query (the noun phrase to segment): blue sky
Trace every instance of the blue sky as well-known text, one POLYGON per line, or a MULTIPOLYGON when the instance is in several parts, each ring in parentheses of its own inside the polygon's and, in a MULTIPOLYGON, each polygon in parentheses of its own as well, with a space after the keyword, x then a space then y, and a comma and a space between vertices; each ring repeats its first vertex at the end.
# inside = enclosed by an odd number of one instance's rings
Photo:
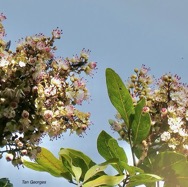
MULTIPOLYGON (((85 47, 91 50, 91 54, 90 59, 98 62, 98 69, 93 79, 89 77, 88 82, 89 89, 92 97, 90 104, 85 103, 80 109, 91 112, 93 124, 82 139, 74 135, 65 134, 62 139, 52 142, 45 138, 42 145, 48 148, 56 155, 61 147, 68 147, 80 150, 91 157, 95 162, 102 162, 103 158, 98 155, 96 147, 96 139, 101 130, 105 130, 117 139, 117 135, 112 132, 108 124, 108 119, 114 117, 115 111, 108 98, 105 82, 105 69, 108 67, 113 68, 125 81, 130 76, 135 67, 141 67, 142 64, 151 67, 151 72, 157 77, 167 72, 176 73, 181 76, 183 82, 188 82, 187 72, 188 50, 188 0, 183 0, 179 1, 175 0, 94 0, 42 0, 38 1, 34 0, 30 1, 22 0, 13 1, 9 0, 5 1, 1 0, 0 12, 3 12, 8 18, 4 23, 7 33, 6 41, 12 40, 12 48, 15 47, 15 41, 22 37, 42 32, 47 35, 51 34, 52 29, 56 28, 57 26, 63 30, 63 35, 62 39, 56 42, 58 48, 57 55, 65 57, 78 53, 85 47)), ((25 187, 34 185, 27 185, 22 183, 22 180, 45 180, 48 187, 55 186, 72 186, 63 179, 55 178, 46 173, 38 173, 28 169, 16 169, 9 163, 2 159, 0 163, 1 168, 0 177, 8 177, 15 186, 25 187)), ((130 156, 129 147, 123 142, 119 142, 130 156)))

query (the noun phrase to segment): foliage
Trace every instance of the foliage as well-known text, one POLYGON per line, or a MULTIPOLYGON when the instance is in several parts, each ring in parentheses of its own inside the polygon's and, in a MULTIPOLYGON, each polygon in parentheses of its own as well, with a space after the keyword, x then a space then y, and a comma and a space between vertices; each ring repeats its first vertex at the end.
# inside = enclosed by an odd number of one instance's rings
MULTIPOLYGON (((66 149, 62 149, 59 154, 63 164, 62 168, 66 168, 62 174, 68 170, 70 175, 69 181, 79 186, 113 186, 117 185, 122 187, 126 186, 133 187, 144 183, 148 187, 153 187, 158 184, 158 181, 163 180, 166 187, 185 187, 188 185, 187 181, 188 177, 187 171, 188 165, 186 147, 187 137, 186 139, 187 130, 184 121, 187 121, 186 116, 180 120, 180 116, 184 113, 173 113, 171 109, 171 103, 175 108, 184 107, 185 112, 185 116, 187 112, 187 103, 182 103, 179 97, 173 95, 176 87, 180 93, 181 84, 183 92, 187 92, 185 84, 177 83, 177 79, 168 80, 168 89, 166 89, 168 95, 168 99, 167 101, 164 92, 165 87, 163 82, 161 89, 159 84, 158 96, 160 99, 158 100, 155 94, 151 98, 151 93, 156 92, 148 88, 148 86, 151 82, 151 77, 147 75, 148 70, 144 65, 140 70, 136 69, 137 77, 136 75, 132 76, 128 86, 126 87, 119 76, 111 69, 106 69, 106 80, 109 97, 112 103, 118 111, 117 117, 117 121, 109 120, 110 124, 114 130, 118 132, 121 138, 129 143, 132 152, 133 162, 133 166, 128 165, 128 160, 123 148, 119 147, 118 142, 104 131, 101 132, 97 140, 97 146, 99 154, 106 160, 104 163, 100 164, 95 163, 82 153, 74 150, 66 149), (107 165, 111 165, 116 171, 117 175, 113 176, 109 176, 104 170, 107 165), (172 142, 170 138, 175 139, 176 142, 179 141, 178 145, 171 146, 172 142), (168 132, 171 137, 164 140, 164 132, 168 132), (100 168, 100 172, 96 172, 97 166, 105 166, 100 168), (178 86, 179 87, 174 86, 174 80, 178 86), (76 156, 70 152, 77 152, 76 156), (165 111, 164 106, 168 107, 165 111), (85 157, 87 159, 87 165, 85 157), (140 93, 145 93, 145 95, 140 93)), ((30 163, 30 168, 39 170, 35 163, 30 163)), ((54 174, 47 168, 43 168, 48 172, 54 174)), ((41 167, 41 162, 36 161, 41 167)), ((23 163, 28 167, 27 163, 23 163)))
MULTIPOLYGON (((186 187, 188 178, 187 169, 188 164, 187 160, 188 134, 187 126, 188 102, 188 89, 187 85, 180 82, 180 78, 176 75, 166 74, 157 80, 156 86, 150 87, 149 86, 152 82, 152 78, 147 74, 149 69, 144 66, 139 70, 135 69, 135 74, 131 76, 127 87, 125 87, 118 75, 113 70, 109 69, 106 70, 107 85, 109 96, 113 105, 114 101, 119 106, 115 106, 118 112, 116 121, 112 120, 109 121, 113 129, 118 132, 121 138, 129 143, 131 147, 134 165, 142 169, 146 172, 155 174, 161 176, 165 182, 165 186, 169 187, 174 186, 186 187), (128 118, 130 119, 125 121, 121 113, 123 111, 118 108, 123 108, 125 109, 128 104, 122 100, 121 94, 111 95, 116 90, 125 90, 126 88, 132 98, 134 109, 134 113, 129 113, 128 118), (112 77, 119 77, 112 83, 109 81, 112 77), (117 100, 121 101, 124 105, 117 102, 117 100), (116 83, 117 87, 114 86, 116 83)), ((148 186, 153 186, 153 184, 149 184, 148 186)), ((125 111, 128 114, 128 111, 125 111)), ((126 90, 125 94, 127 94, 126 90)))
POLYGON ((130 186, 154 182, 162 179, 156 175, 147 174, 142 170, 136 167, 128 165, 127 157, 123 149, 118 144, 117 140, 116 140, 104 131, 102 131, 99 135, 97 142, 98 150, 99 154, 105 158, 105 162, 98 164, 91 160, 88 156, 83 153, 79 151, 67 148, 61 148, 59 155, 59 159, 55 158, 51 152, 44 148, 41 148, 41 151, 37 155, 34 163, 24 160, 24 165, 29 168, 38 171, 43 172, 47 172, 52 175, 56 177, 62 177, 66 179, 71 183, 75 184, 80 187, 111 186, 119 185, 124 186, 127 184, 130 186), (105 170, 109 164, 114 167, 117 172, 115 176, 108 175, 105 170))
POLYGON ((38 151, 37 147, 43 137, 48 134, 51 139, 61 137, 61 134, 69 130, 70 130, 70 133, 76 132, 80 136, 84 132, 91 123, 89 119, 91 113, 78 110, 75 106, 82 104, 83 101, 89 99, 89 94, 86 85, 86 81, 82 78, 82 73, 88 75, 92 75, 92 70, 96 69, 96 62, 89 62, 89 55, 90 51, 85 49, 81 51, 80 56, 76 55, 70 58, 55 57, 55 51, 58 47, 54 46, 55 39, 60 39, 62 32, 59 28, 53 29, 51 37, 47 37, 40 33, 34 36, 29 36, 18 41, 15 52, 10 50, 11 41, 7 42, 3 40, 6 35, 2 22, 7 17, 0 13, 0 125, 0 158, 2 158, 3 153, 7 153, 6 157, 7 161, 12 161, 12 164, 16 166, 22 164, 21 156, 26 155, 31 158, 35 157, 38 151))
POLYGON ((11 184, 8 178, 1 178, 0 181, 0 187, 13 187, 13 186, 12 182, 11 184))

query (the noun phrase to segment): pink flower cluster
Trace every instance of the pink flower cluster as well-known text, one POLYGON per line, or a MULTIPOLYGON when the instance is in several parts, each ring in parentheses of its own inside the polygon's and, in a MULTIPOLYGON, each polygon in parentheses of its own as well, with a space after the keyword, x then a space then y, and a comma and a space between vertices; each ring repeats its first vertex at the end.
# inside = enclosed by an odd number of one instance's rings
MULTIPOLYGON (((96 68, 96 62, 89 62, 89 50, 82 49, 80 55, 72 58, 59 58, 55 57, 56 46, 54 44, 55 39, 60 39, 62 32, 58 27, 52 31, 52 37, 47 37, 41 33, 34 36, 29 36, 24 39, 19 40, 15 53, 7 48, 7 43, 0 36, 0 122, 1 126, 0 131, 0 144, 2 151, 0 149, 0 154, 8 151, 7 160, 15 160, 26 154, 32 158, 36 155, 36 148, 44 135, 49 135, 51 139, 58 138, 65 132, 69 130, 71 133, 76 132, 76 134, 81 135, 87 128, 90 124, 90 112, 82 112, 76 108, 76 105, 80 105, 90 97, 86 85, 86 83, 82 77, 82 73, 89 74, 96 68)), ((5 34, 4 29, 1 23, 6 17, 2 14, 0 16, 0 34, 4 36, 5 34)))

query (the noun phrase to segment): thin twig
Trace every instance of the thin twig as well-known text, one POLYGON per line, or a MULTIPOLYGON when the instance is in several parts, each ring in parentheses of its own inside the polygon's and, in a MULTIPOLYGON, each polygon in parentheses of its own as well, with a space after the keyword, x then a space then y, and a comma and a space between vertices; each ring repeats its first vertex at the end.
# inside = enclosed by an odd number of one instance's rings
POLYGON ((128 132, 128 137, 130 144, 131 152, 133 160, 133 165, 136 166, 136 161, 135 156, 133 152, 133 147, 131 139, 130 127, 129 129, 128 132))

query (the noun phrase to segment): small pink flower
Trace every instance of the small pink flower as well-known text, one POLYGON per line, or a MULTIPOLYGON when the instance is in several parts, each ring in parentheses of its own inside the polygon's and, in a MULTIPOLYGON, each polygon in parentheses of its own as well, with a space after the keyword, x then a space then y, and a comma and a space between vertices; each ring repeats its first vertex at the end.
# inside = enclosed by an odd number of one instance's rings
POLYGON ((62 30, 58 29, 58 27, 52 31, 52 36, 56 39, 60 39, 62 32, 62 30))
POLYGON ((97 65, 97 63, 95 62, 91 62, 87 65, 92 69, 95 69, 97 65))
POLYGON ((5 14, 4 16, 2 12, 0 15, 0 21, 2 21, 6 19, 6 18, 5 14))
POLYGON ((65 107, 66 113, 67 111, 66 115, 67 117, 71 117, 74 113, 75 108, 73 107, 75 106, 69 105, 68 105, 65 107))
POLYGON ((144 65, 142 65, 140 72, 142 75, 146 75, 150 69, 151 68, 148 68, 144 65))
POLYGON ((86 60, 90 59, 89 58, 90 52, 89 48, 87 51, 85 48, 81 51, 80 56, 80 57, 86 60))
POLYGON ((44 118, 47 120, 51 118, 52 118, 53 114, 54 113, 50 110, 46 110, 44 113, 44 118))
POLYGON ((76 88, 80 88, 85 87, 85 83, 82 79, 78 79, 74 81, 74 85, 76 88))
POLYGON ((0 39, 2 39, 6 34, 4 30, 1 30, 0 33, 0 39))
POLYGON ((32 89, 33 94, 34 93, 37 93, 38 89, 37 85, 36 87, 35 85, 32 89))
POLYGON ((44 42, 40 41, 38 42, 37 42, 36 46, 39 50, 43 50, 46 46, 44 42))

